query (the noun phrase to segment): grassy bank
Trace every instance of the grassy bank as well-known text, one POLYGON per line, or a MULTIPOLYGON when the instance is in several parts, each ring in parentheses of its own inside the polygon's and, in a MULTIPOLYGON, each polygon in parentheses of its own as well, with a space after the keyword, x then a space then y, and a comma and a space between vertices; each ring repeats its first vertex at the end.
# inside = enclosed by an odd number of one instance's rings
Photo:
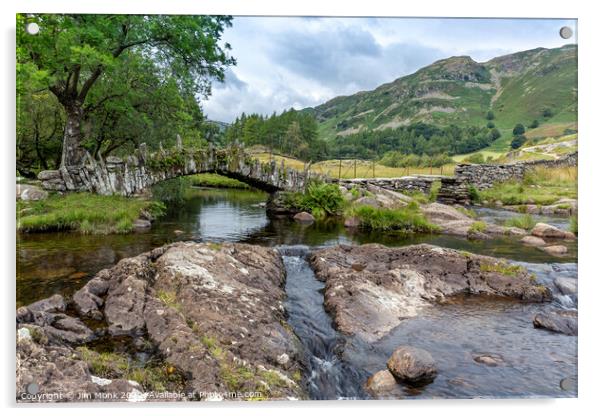
POLYGON ((190 181, 193 186, 211 187, 220 188, 247 189, 251 188, 245 183, 235 179, 212 173, 205 173, 191 176, 190 181))
POLYGON ((52 195, 45 200, 35 201, 17 201, 17 230, 24 232, 63 231, 74 231, 86 234, 97 234, 126 233, 132 231, 135 220, 139 218, 142 211, 146 211, 151 215, 157 217, 164 213, 165 207, 161 202, 118 196, 105 196, 86 193, 71 193, 66 195, 52 195))
POLYGON ((283 193, 282 196, 287 207, 301 211, 309 212, 316 218, 324 218, 330 216, 337 216, 341 214, 345 205, 345 200, 337 184, 315 183, 309 185, 305 193, 283 193))
POLYGON ((408 206, 396 209, 378 208, 366 205, 353 207, 347 211, 346 216, 358 218, 361 228, 378 231, 389 232, 397 232, 402 234, 423 233, 431 233, 439 231, 439 227, 429 222, 420 211, 418 204, 411 202, 408 206))
POLYGON ((478 198, 482 201, 487 201, 491 203, 495 201, 500 201, 505 205, 523 205, 527 204, 544 205, 549 205, 554 203, 563 198, 577 199, 577 167, 568 167, 566 168, 536 168, 530 171, 522 181, 512 181, 497 183, 492 188, 483 190, 478 192, 478 198))

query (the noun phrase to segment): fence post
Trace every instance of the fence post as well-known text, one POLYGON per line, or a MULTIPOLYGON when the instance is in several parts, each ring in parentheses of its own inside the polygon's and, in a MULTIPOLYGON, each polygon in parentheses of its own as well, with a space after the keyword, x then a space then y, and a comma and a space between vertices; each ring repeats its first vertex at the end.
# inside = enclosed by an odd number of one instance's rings
POLYGON ((342 162, 342 159, 339 159, 339 171, 338 175, 340 181, 341 178, 342 162))
POLYGON ((373 172, 373 178, 377 177, 375 175, 375 164, 376 164, 374 160, 373 163, 373 170, 372 168, 373 172))
POLYGON ((357 177, 356 172, 357 163, 357 159, 354 159, 354 180, 357 177))

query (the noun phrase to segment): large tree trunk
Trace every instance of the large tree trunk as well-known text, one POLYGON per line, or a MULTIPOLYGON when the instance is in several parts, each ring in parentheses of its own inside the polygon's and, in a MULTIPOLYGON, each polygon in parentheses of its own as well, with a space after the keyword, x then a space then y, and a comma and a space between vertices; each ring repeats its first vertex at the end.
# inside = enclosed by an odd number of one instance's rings
POLYGON ((63 142, 61 162, 61 167, 82 166, 85 152, 81 145, 81 127, 83 116, 83 105, 76 101, 65 106, 67 119, 63 138, 63 142))

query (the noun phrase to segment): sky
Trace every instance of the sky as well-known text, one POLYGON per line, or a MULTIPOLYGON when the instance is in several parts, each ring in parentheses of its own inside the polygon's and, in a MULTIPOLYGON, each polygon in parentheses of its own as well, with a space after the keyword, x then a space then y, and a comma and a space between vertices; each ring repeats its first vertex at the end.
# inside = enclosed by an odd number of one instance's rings
POLYGON ((236 65, 227 69, 224 83, 213 81, 211 96, 202 101, 203 110, 210 120, 231 122, 243 112, 265 114, 279 113, 292 107, 298 109, 319 105, 335 97, 373 89, 382 84, 411 73, 438 60, 452 56, 467 55, 480 62, 505 54, 541 47, 551 48, 577 42, 577 24, 575 20, 527 19, 354 18, 282 17, 234 17, 232 27, 225 29, 221 42, 227 42, 232 46, 231 54, 237 61, 236 65), (573 37, 565 40, 560 37, 559 31, 564 25, 573 29, 573 37))

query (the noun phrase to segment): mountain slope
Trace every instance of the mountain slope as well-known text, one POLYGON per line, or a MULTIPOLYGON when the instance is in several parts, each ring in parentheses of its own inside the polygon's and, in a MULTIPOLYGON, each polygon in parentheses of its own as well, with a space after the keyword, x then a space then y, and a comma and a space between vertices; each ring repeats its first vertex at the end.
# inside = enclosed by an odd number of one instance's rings
POLYGON ((312 112, 318 120, 320 136, 327 139, 337 136, 344 136, 366 130, 377 130, 402 126, 418 122, 424 122, 442 126, 453 124, 461 126, 485 126, 487 111, 492 110, 495 116, 493 123, 508 136, 508 131, 518 122, 528 125, 536 118, 540 123, 557 122, 572 122, 576 121, 577 67, 577 46, 567 45, 560 48, 550 49, 540 48, 499 57, 480 64, 467 56, 453 57, 438 61, 412 74, 380 86, 374 90, 360 92, 350 96, 337 97, 319 106, 305 110, 312 112))

